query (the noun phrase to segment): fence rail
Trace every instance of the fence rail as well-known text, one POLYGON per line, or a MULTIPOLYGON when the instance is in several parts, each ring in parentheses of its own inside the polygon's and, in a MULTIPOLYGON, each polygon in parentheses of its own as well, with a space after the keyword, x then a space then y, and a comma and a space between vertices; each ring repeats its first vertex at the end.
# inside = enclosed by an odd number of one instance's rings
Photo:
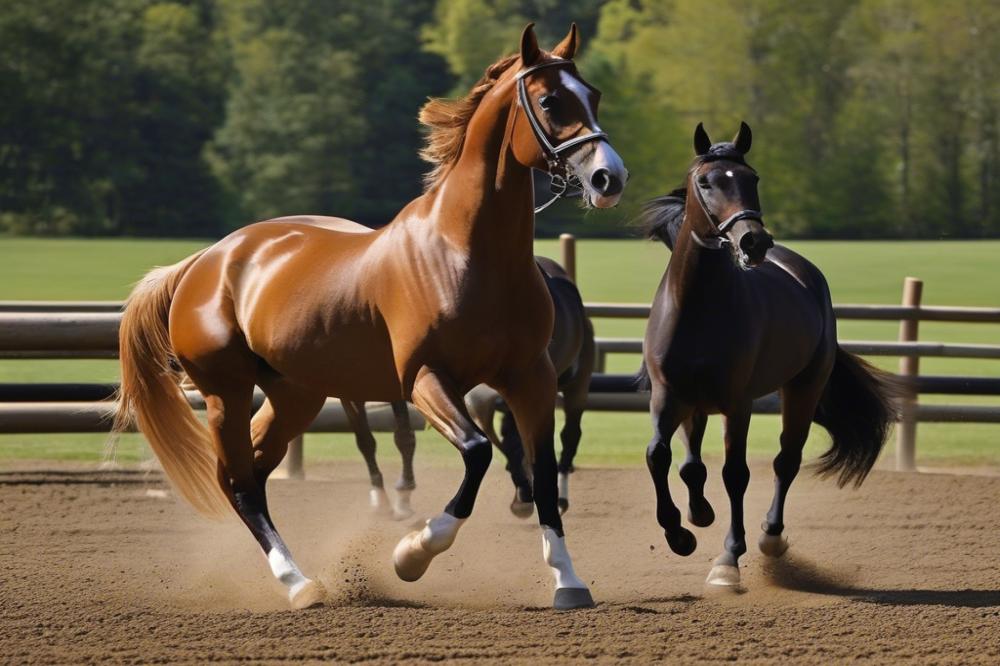
MULTIPOLYGON (((979 395, 1000 395, 1000 377, 946 377, 918 375, 920 357, 1000 359, 1000 345, 962 344, 918 341, 918 325, 922 320, 974 323, 1000 323, 1000 308, 933 306, 921 306, 922 283, 912 278, 905 279, 903 305, 834 305, 837 319, 900 321, 900 332, 898 341, 841 341, 841 346, 855 354, 900 357, 900 374, 909 380, 914 392, 901 405, 902 418, 897 433, 897 468, 914 469, 916 426, 918 421, 1000 423, 1000 405, 928 405, 917 402, 918 394, 979 395)), ((0 359, 116 359, 122 301, 0 301, 0 359)), ((116 384, 34 384, 0 384, 0 433, 75 432, 107 432, 115 405, 113 400, 116 384)), ((597 338, 597 373, 592 383, 588 409, 612 411, 647 411, 649 396, 636 392, 632 376, 603 374, 607 354, 640 354, 643 341, 635 338, 597 338)), ((593 302, 584 305, 591 318, 648 318, 650 305, 593 302)), ((310 431, 334 432, 345 431, 350 427, 339 401, 330 399, 310 431)), ((387 406, 369 408, 371 425, 375 430, 391 430, 394 422, 387 406)), ((575 276, 576 258, 574 240, 565 234, 560 240, 564 263, 575 276)), ((755 413, 779 413, 780 405, 776 393, 754 402, 755 413)), ((301 473, 301 441, 289 455, 296 461, 289 474, 301 473)), ((204 407, 198 392, 188 392, 188 400, 195 408, 204 407)), ((411 422, 422 428, 423 419, 411 408, 411 422)), ((264 397, 258 392, 255 398, 260 403, 264 397)))

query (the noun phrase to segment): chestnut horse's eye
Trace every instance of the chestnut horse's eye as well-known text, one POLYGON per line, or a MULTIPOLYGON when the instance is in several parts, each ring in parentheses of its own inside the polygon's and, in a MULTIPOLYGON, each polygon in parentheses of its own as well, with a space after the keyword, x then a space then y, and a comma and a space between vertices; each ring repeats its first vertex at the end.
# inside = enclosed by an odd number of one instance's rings
POLYGON ((558 108, 558 103, 559 101, 555 94, 545 94, 540 97, 538 101, 540 107, 547 112, 551 113, 558 108))

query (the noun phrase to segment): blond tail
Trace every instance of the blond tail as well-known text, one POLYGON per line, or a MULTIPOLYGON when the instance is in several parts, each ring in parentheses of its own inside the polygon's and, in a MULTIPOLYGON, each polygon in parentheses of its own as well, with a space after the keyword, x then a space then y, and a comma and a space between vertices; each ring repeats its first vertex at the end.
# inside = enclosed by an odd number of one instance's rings
POLYGON ((129 428, 134 421, 145 436, 173 486, 197 511, 208 516, 219 516, 226 512, 228 501, 219 485, 217 473, 217 459, 207 430, 190 407, 171 367, 171 349, 168 330, 168 314, 176 286, 188 267, 201 253, 174 265, 155 269, 148 273, 132 292, 125 307, 119 334, 121 372, 122 377, 114 429, 118 433, 129 428))

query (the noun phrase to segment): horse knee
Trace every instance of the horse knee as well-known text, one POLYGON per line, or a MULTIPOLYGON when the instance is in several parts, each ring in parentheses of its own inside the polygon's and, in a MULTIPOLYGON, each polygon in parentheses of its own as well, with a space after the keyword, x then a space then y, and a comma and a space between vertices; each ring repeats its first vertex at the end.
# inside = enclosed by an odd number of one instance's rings
POLYGON ((492 444, 488 438, 481 434, 477 434, 465 442, 463 442, 462 448, 462 456, 468 473, 481 477, 486 473, 492 459, 492 444))
POLYGON ((794 479, 800 469, 802 458, 802 452, 800 448, 788 449, 783 448, 777 455, 773 462, 773 469, 775 473, 780 479, 789 480, 794 479))
POLYGON ((647 463, 651 468, 655 466, 665 465, 669 467, 671 463, 672 455, 671 450, 668 444, 659 438, 654 438, 647 447, 646 454, 647 463))

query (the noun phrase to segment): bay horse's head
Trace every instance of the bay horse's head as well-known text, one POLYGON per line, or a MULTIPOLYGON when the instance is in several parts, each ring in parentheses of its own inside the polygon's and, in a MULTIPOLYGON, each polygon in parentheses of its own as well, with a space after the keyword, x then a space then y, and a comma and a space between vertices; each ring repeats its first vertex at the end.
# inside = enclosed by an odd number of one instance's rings
POLYGON ((722 245, 728 245, 742 266, 755 266, 764 261, 767 251, 774 245, 772 237, 764 228, 758 192, 758 177, 754 169, 747 164, 745 158, 751 147, 752 135, 748 125, 743 122, 733 141, 713 144, 700 122, 694 133, 694 145, 697 156, 688 174, 687 197, 690 208, 700 220, 693 230, 699 236, 713 238, 722 245))
POLYGON ((546 171, 557 181, 564 179, 583 188, 585 203, 602 209, 618 204, 628 177, 623 161, 613 148, 597 121, 600 92, 581 77, 573 61, 580 42, 576 24, 572 25, 566 37, 548 54, 539 48, 532 23, 522 33, 519 68, 512 74, 516 85, 516 98, 508 120, 505 138, 515 159, 522 165, 546 171))

